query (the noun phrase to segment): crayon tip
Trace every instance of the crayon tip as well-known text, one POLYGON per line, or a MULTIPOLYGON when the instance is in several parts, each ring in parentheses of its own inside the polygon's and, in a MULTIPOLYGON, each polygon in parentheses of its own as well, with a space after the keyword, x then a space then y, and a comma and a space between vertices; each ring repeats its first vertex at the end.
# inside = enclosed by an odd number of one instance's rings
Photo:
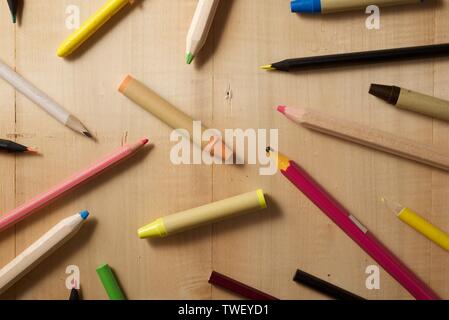
POLYGON ((194 55, 193 54, 189 52, 190 53, 187 53, 186 58, 186 62, 189 66, 191 64, 194 59, 194 55))
POLYGON ((277 109, 277 111, 283 114, 285 114, 286 110, 286 106, 278 106, 277 109))
POLYGON ((84 221, 85 220, 88 218, 89 214, 90 213, 86 210, 85 210, 81 212, 80 211, 80 215, 84 221))
POLYGON ((273 65, 266 65, 259 67, 264 70, 277 70, 271 66, 273 65))

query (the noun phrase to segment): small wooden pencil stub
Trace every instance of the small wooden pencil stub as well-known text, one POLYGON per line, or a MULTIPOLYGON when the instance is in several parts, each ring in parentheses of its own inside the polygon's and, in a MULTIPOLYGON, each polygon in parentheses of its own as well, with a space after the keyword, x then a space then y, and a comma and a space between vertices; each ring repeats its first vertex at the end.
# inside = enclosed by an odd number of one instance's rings
MULTIPOLYGON (((139 81, 129 75, 120 83, 118 90, 124 95, 173 129, 177 130, 180 129, 185 130, 189 133, 189 138, 193 143, 194 133, 194 120, 189 116, 177 108, 139 81)), ((204 151, 206 151, 213 157, 217 157, 226 162, 234 156, 234 152, 225 143, 220 136, 216 136, 207 141, 201 141, 201 145, 197 145, 204 151)), ((201 126, 201 134, 205 132, 208 128, 202 125, 201 126)))
POLYGON ((421 143, 386 132, 352 122, 334 118, 315 111, 302 108, 293 108, 281 106, 277 110, 293 121, 307 128, 345 140, 349 141, 371 148, 389 153, 411 160, 444 170, 449 171, 449 153, 441 151, 431 145, 421 143))

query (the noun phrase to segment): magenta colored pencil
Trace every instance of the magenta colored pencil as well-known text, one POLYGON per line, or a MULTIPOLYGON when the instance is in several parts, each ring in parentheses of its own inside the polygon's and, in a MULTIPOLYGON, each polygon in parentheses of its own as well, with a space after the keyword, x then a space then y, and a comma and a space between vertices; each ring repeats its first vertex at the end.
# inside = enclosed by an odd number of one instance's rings
POLYGON ((353 240, 407 290, 418 300, 440 300, 440 298, 422 281, 383 245, 353 216, 346 210, 301 168, 295 162, 290 160, 281 154, 277 154, 278 158, 278 166, 285 177, 289 180, 315 204, 319 208, 353 240))
POLYGON ((135 144, 122 146, 111 154, 82 171, 65 180, 60 184, 41 194, 33 198, 24 204, 5 214, 0 217, 0 232, 24 219, 38 210, 46 206, 56 199, 79 186, 93 177, 97 176, 121 161, 122 160, 134 154, 135 152, 148 143, 148 139, 144 138, 135 144))

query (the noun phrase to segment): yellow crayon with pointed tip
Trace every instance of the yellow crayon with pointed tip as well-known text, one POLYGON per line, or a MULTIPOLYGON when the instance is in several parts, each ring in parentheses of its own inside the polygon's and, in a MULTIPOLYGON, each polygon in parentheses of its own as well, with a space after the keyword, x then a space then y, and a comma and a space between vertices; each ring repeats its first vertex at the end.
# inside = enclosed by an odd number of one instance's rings
POLYGON ((131 5, 134 1, 132 0, 109 0, 106 4, 102 6, 99 10, 83 23, 81 27, 75 31, 61 44, 57 50, 57 55, 60 57, 66 57, 73 53, 76 50, 98 30, 109 20, 118 12, 129 3, 131 5))
POLYGON ((243 194, 215 202, 196 208, 190 209, 160 218, 143 227, 138 230, 138 234, 140 238, 154 238, 165 237, 173 234, 178 233, 204 225, 209 224, 229 218, 234 217, 259 210, 267 208, 267 206, 263 190, 260 189, 255 191, 243 194))

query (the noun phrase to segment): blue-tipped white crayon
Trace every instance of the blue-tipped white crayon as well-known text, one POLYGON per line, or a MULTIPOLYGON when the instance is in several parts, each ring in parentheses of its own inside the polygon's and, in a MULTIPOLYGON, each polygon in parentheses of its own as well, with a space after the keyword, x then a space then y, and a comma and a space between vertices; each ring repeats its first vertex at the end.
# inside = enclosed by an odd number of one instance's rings
POLYGON ((364 10, 371 5, 375 5, 380 7, 387 6, 391 6, 407 4, 415 4, 423 2, 423 0, 292 0, 291 3, 291 8, 292 12, 303 13, 330 13, 347 11, 354 10, 364 10))

